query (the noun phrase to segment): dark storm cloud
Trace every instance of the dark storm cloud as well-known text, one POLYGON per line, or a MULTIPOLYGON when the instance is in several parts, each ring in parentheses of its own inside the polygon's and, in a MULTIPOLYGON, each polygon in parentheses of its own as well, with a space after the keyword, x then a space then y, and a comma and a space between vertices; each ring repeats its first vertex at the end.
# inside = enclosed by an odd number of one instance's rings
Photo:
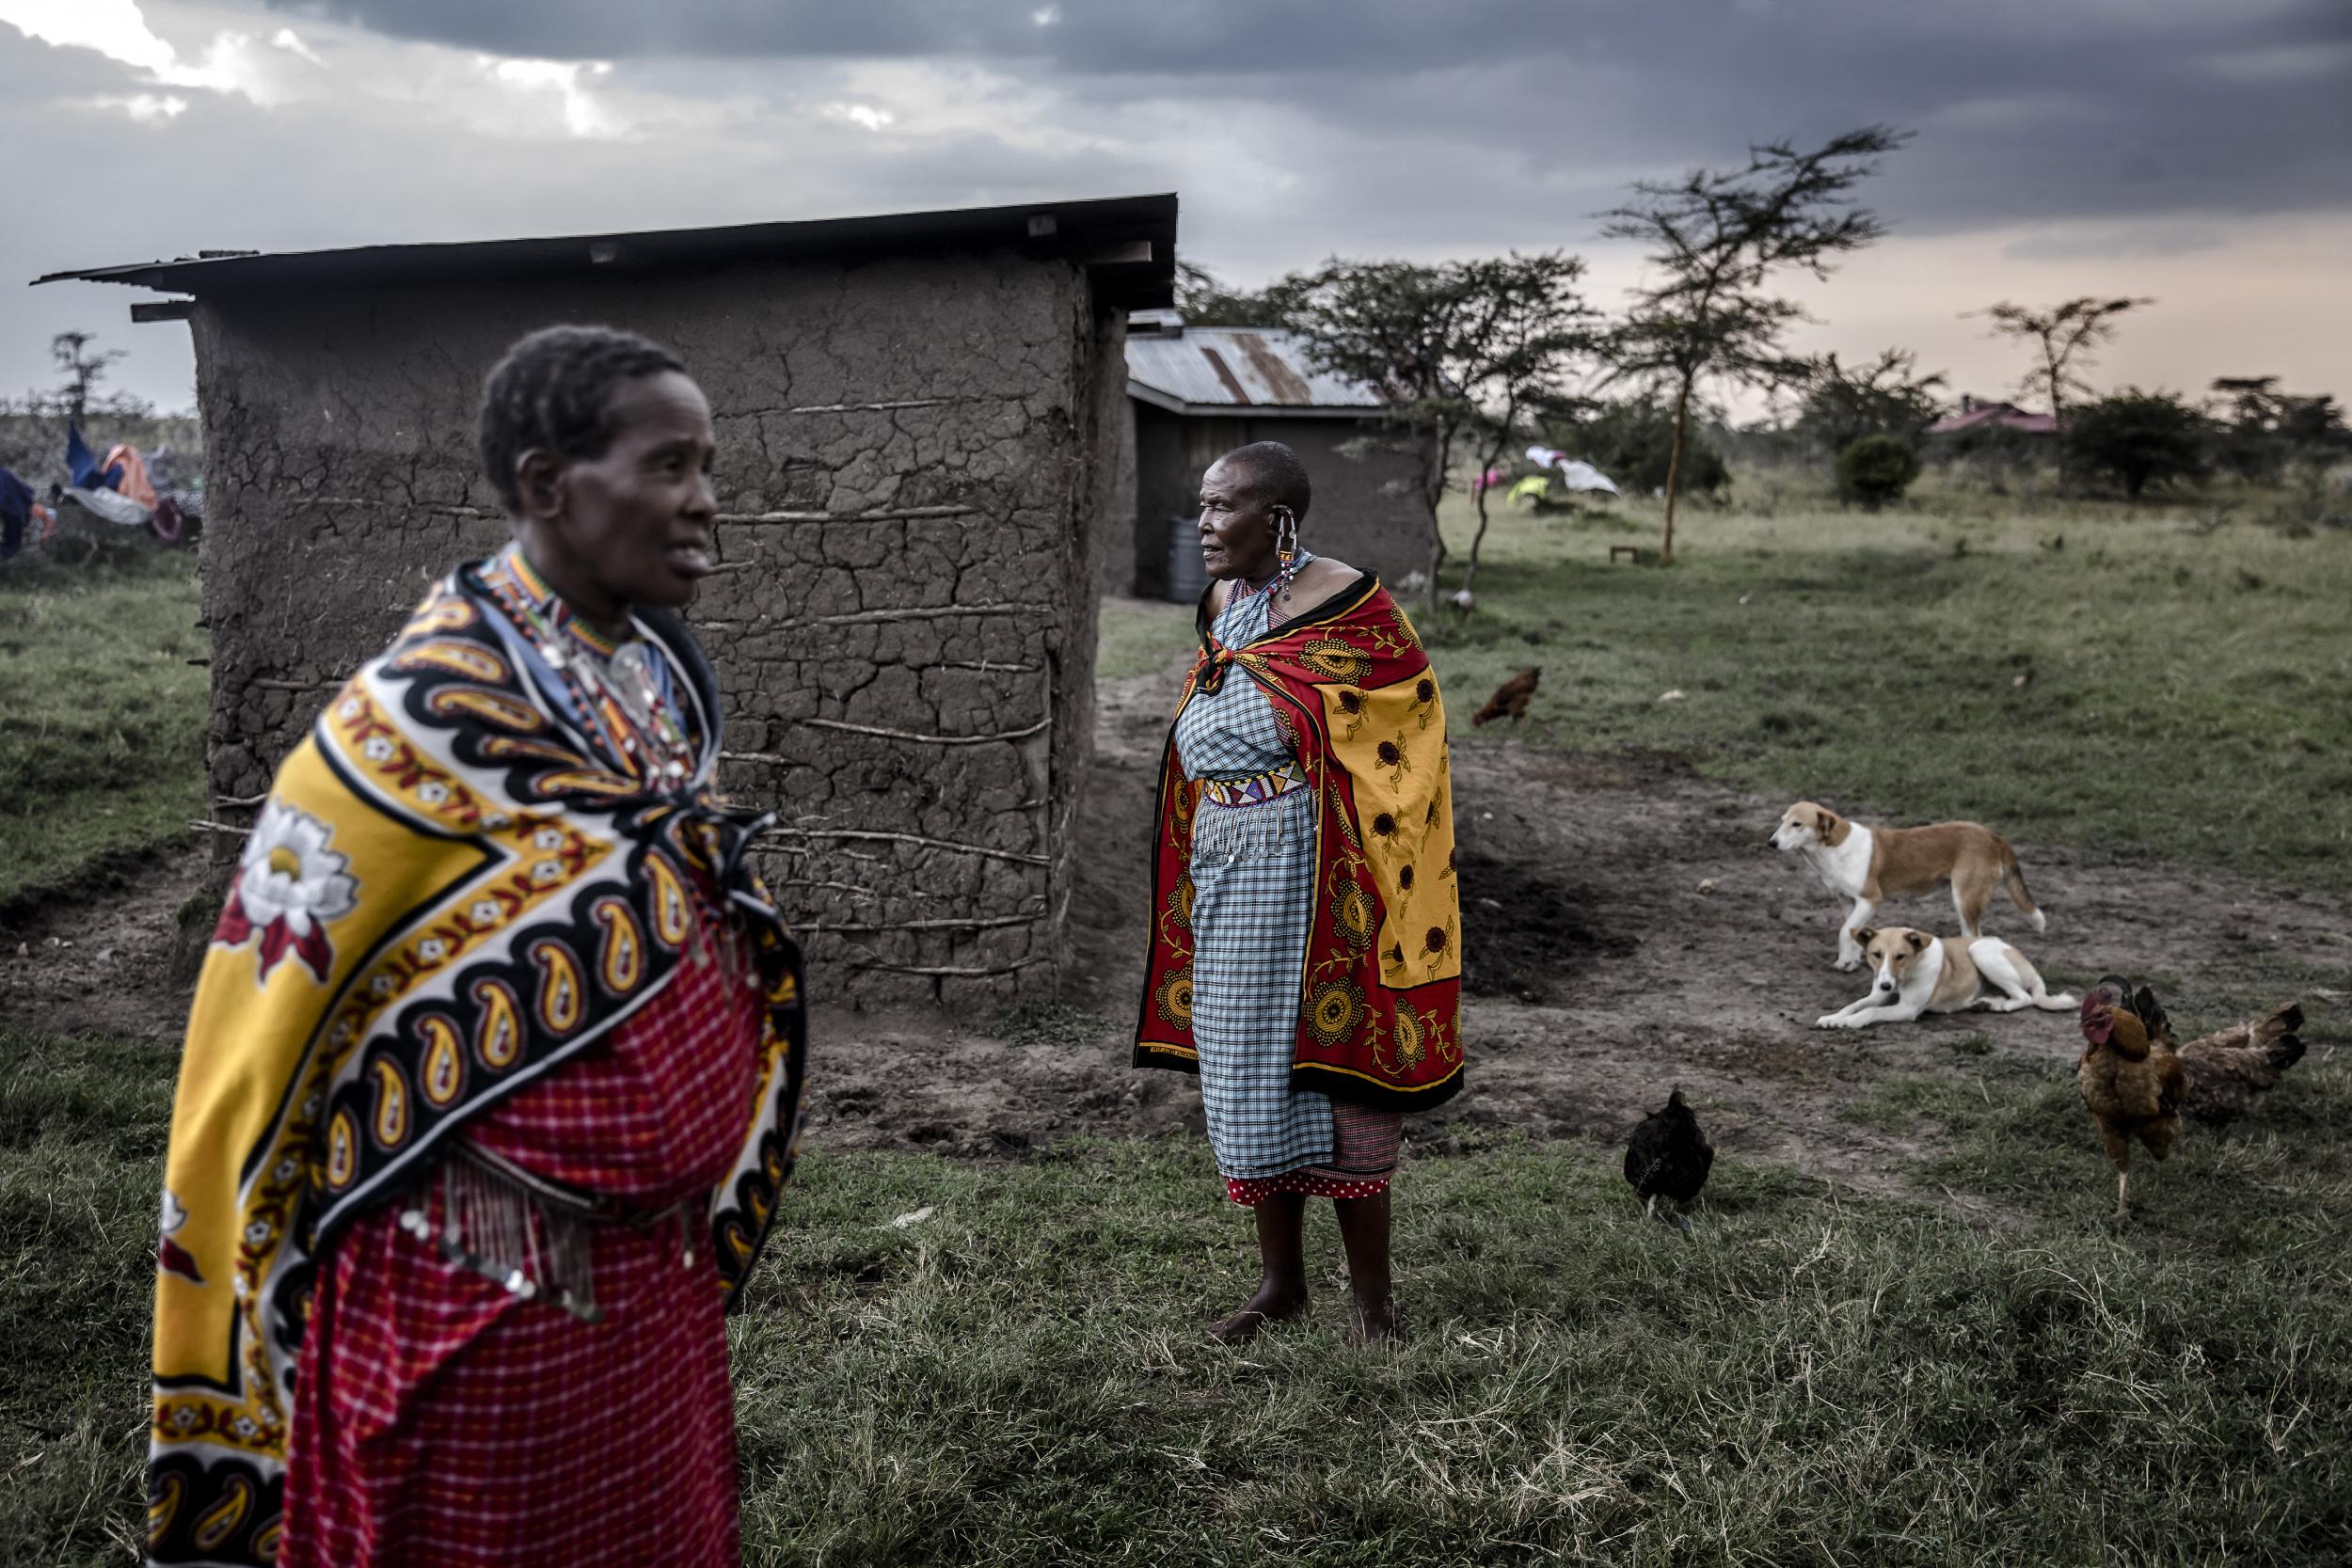
POLYGON ((1724 162, 1754 139, 1819 139, 1860 123, 1891 122, 1921 133, 1872 199, 1915 232, 2026 220, 2195 210, 2250 213, 2352 206, 2352 8, 2334 0, 2207 5, 2189 0, 1979 0, 1970 5, 1888 5, 1880 0, 1718 0, 1703 5, 1559 4, 1559 0, 1164 0, 1152 4, 1034 0, 686 0, 663 7, 620 0, 265 0, 274 12, 331 18, 385 33, 516 55, 645 62, 668 76, 681 61, 917 59, 981 63, 1068 99, 1073 124, 1153 102, 1221 116, 1273 103, 1298 106, 1330 134, 1302 174, 1342 190, 1377 180, 1403 138, 1419 138, 1458 164, 1463 199, 1508 199, 1530 183, 1585 214, 1613 198, 1628 174, 1724 162))

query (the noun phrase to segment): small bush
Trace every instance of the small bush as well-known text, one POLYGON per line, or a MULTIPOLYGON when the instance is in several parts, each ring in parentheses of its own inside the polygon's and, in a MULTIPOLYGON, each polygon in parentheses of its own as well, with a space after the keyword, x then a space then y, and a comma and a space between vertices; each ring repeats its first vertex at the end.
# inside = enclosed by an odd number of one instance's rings
POLYGON ((1882 434, 1861 436, 1841 451, 1836 463, 1837 486, 1841 498, 1873 511, 1899 499, 1920 473, 1920 461, 1909 442, 1897 436, 1882 434))

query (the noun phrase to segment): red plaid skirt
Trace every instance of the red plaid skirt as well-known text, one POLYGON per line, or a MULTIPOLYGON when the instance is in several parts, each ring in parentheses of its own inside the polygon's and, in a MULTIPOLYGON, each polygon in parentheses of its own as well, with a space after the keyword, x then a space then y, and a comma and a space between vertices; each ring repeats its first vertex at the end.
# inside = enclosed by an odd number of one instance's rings
MULTIPOLYGON (((739 1561, 734 1421, 720 1286, 700 1225, 686 1264, 678 1226, 596 1227, 592 1270, 602 1322, 583 1323, 546 1300, 527 1300, 444 1259, 437 1244, 400 1228, 400 1211, 423 1205, 437 1236, 442 1222, 437 1184, 362 1216, 325 1259, 300 1358, 290 1446, 281 1568, 731 1568, 739 1561)), ((706 1193, 724 1174, 748 1120, 759 1030, 759 996, 719 966, 691 965, 603 1047, 481 1118, 477 1139, 540 1173, 652 1206, 706 1193)))
POLYGON ((1253 1208, 1276 1193, 1293 1193, 1336 1199, 1356 1199, 1384 1193, 1392 1179, 1401 1143, 1402 1113, 1376 1110, 1337 1101, 1333 1103, 1334 1152, 1329 1165, 1302 1167, 1264 1179, 1226 1178, 1228 1197, 1235 1204, 1253 1208))

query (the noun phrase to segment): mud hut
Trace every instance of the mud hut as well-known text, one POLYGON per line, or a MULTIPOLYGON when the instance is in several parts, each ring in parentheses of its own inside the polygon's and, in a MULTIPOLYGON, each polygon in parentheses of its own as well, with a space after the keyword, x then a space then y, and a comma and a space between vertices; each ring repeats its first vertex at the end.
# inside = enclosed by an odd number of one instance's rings
POLYGON ((727 708, 729 794, 780 814, 761 852, 834 999, 933 998, 969 1004, 1052 993, 1073 878, 1067 845, 1089 746, 1097 597, 1126 400, 1125 316, 1169 299, 1177 201, 1167 196, 690 230, 194 259, 60 275, 146 287, 181 297, 135 307, 137 320, 185 318, 194 335, 211 514, 202 546, 204 614, 214 640, 209 768, 215 816, 230 831, 249 819, 275 765, 342 678, 388 639, 432 576, 502 541, 507 529, 473 455, 472 419, 481 378, 508 341, 551 321, 604 320, 675 346, 710 395, 718 433, 721 570, 690 614, 717 666, 727 708))
POLYGON ((1305 533, 1308 547, 1377 572, 1391 583, 1428 563, 1431 517, 1418 489, 1416 461, 1383 423, 1384 402, 1377 390, 1315 369, 1296 335, 1278 328, 1188 327, 1171 310, 1139 312, 1129 327, 1127 395, 1134 502, 1132 533, 1114 528, 1106 584, 1112 591, 1193 602, 1204 586, 1196 540, 1198 485, 1206 467, 1224 452, 1259 440, 1279 440, 1296 450, 1313 478, 1314 497, 1305 533))

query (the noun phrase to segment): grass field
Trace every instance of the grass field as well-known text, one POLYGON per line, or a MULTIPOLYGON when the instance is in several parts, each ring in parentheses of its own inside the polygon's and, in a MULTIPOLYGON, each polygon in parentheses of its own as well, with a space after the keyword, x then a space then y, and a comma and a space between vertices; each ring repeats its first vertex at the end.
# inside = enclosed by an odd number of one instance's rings
POLYGON ((0 909, 49 893, 69 893, 108 866, 185 839, 189 821, 203 815, 202 748, 208 699, 206 672, 191 663, 208 653, 189 552, 157 553, 93 571, 20 562, 0 575, 0 909))
MULTIPOLYGON (((1431 629, 1454 710, 1471 708, 1505 675, 1530 663, 1546 671, 1531 717, 1537 736, 1568 748, 1658 747, 1687 752, 1707 771, 1788 799, 1813 795, 1851 813, 1911 821, 1976 816, 2018 838, 2224 864, 2276 886, 2352 889, 2352 531, 2298 537, 2240 521, 2212 529, 2215 507, 2046 501, 2023 509, 1992 498, 1929 490, 1918 506, 1872 515, 1802 498, 1759 511, 1691 509, 1678 519, 1677 562, 1670 571, 1606 563, 1610 543, 1656 544, 1655 508, 1628 505, 1604 521, 1511 516, 1490 531, 1475 615, 1441 614, 1431 629)), ((1453 500, 1447 516, 1457 557, 1468 545, 1467 504, 1453 500)))
MULTIPOLYGON (((1221 1203, 1198 1144, 1075 1144, 1017 1165, 812 1149, 735 1335, 749 1560, 760 1564, 1364 1563, 2326 1564, 2352 1557, 2352 1034, 2332 1007, 2306 1034, 2314 1054, 2249 1126, 2195 1135, 2131 1226, 2106 1220, 2112 1190, 2064 1069, 1952 1043, 1853 1114, 1936 1133, 1920 1182, 1988 1203, 1996 1219, 1839 1194, 1774 1167, 1725 1158, 1688 1234, 1637 1222, 1608 1152, 1494 1133, 1461 1156, 1415 1162, 1399 1186, 1398 1251, 1417 1342, 1392 1358, 1345 1349, 1328 1212, 1311 1223, 1321 1280, 1316 1323, 1232 1353, 1199 1337, 1251 1283, 1246 1219, 1221 1203)), ((2049 505, 2034 513, 1931 493, 1920 509, 1871 517, 1810 504, 1688 515, 1673 570, 1606 565, 1606 544, 1651 542, 1651 517, 1498 522, 1474 618, 1427 624, 1457 717, 1520 664, 1545 667, 1531 736, 1565 748, 1666 747, 1742 784, 1907 816, 1981 814, 2022 839, 2227 864, 2256 881, 2344 891, 2352 818, 2352 535, 2295 538, 2184 509, 2049 505)), ((149 1261, 172 1052, 0 1022, 0 1562, 122 1562, 135 1541, 149 1261)), ((202 681, 191 580, 158 569, 0 586, 0 889, 78 889, 111 857, 173 837, 198 802, 202 681)), ((1105 617, 1104 675, 1142 673, 1189 636, 1185 610, 1105 617)), ((2214 1010, 2347 978, 2283 954, 2238 975, 2214 1010)))
MULTIPOLYGON (((1603 1152, 1502 1139, 1466 1157, 1416 1164, 1399 1189, 1398 1245, 1418 1342, 1394 1358, 1347 1350, 1338 1335, 1342 1286, 1324 1269, 1315 1323, 1233 1353, 1203 1344, 1197 1324, 1247 1292, 1247 1221, 1218 1202, 1205 1151, 1192 1144, 1078 1145, 1037 1164, 977 1168, 926 1156, 813 1157, 734 1334, 750 1562, 757 1564, 1701 1563, 2330 1563, 2352 1554, 2352 1302, 2342 1239, 2352 1225, 2352 1074, 2338 1056, 2248 1136, 2195 1142, 2134 1227, 2111 1230, 2071 1085, 2049 1074, 1989 1068, 1946 1091, 1890 1085, 1883 1114, 1954 1117, 1963 1144, 1942 1177, 1997 1196, 2023 1218, 1986 1229, 1915 1207, 1840 1198, 1772 1168, 1724 1164, 1688 1235, 1640 1221, 1603 1152), (888 1222, 927 1206, 936 1216, 901 1230, 888 1222)), ((0 1486, 0 1560, 64 1565, 123 1560, 137 1484, 147 1260, 170 1061, 157 1047, 0 1032, 0 1322, 10 1350, 0 1486)), ((1326 1212, 1310 1238, 1327 1266, 1338 1256, 1326 1212)))
MULTIPOLYGON (((1776 487, 1768 507, 1683 510, 1673 569, 1608 563, 1610 545, 1657 546, 1657 507, 1645 501, 1579 514, 1495 513, 1471 616, 1408 604, 1431 645, 1458 723, 1506 676, 1531 664, 1544 672, 1526 728, 1533 738, 1567 749, 1660 748, 1688 754, 1705 772, 1790 800, 1814 796, 1851 814, 1908 821, 1981 817, 2015 838, 2223 864, 2279 886, 2352 890, 2352 531, 2291 532, 2217 517, 2261 511, 2201 500, 2173 506, 2054 500, 2026 503, 1930 487, 1916 504, 1872 515, 1776 487)), ((1105 673, 1134 673, 1191 638, 1189 613, 1154 608, 1106 621, 1105 673)), ((1443 512, 1452 555, 1443 586, 1458 584, 1474 521, 1467 499, 1450 496, 1443 512)))

